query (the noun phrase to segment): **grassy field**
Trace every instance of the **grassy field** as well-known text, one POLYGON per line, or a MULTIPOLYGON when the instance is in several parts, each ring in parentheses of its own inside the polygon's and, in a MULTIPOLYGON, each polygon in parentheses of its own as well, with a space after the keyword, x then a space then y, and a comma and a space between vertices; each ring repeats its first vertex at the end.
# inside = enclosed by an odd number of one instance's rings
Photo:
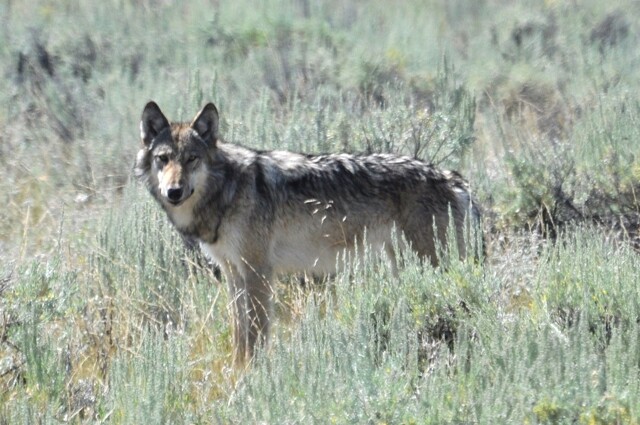
POLYGON ((356 0, 174 1, 166 0, 11 0, 0 3, 0 204, 0 423, 337 424, 640 424, 640 201, 640 5, 637 1, 563 0, 356 0), (318 152, 395 152, 415 156, 465 174, 484 209, 489 254, 484 265, 453 262, 446 271, 420 267, 414 259, 394 279, 384 264, 358 263, 321 286, 304 288, 285 275, 278 284, 275 330, 271 346, 246 372, 232 369, 227 291, 196 253, 187 252, 162 213, 131 175, 139 142, 138 119, 147 100, 155 99, 169 116, 187 120, 208 100, 217 103, 226 140, 257 148, 318 152))

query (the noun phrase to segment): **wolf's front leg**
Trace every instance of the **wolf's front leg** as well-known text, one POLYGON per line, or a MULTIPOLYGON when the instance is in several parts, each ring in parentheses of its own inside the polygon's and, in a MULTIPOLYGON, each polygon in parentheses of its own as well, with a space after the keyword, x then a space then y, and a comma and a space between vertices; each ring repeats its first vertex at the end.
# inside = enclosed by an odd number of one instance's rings
POLYGON ((271 270, 266 267, 257 267, 247 264, 240 268, 231 265, 227 266, 228 270, 227 277, 232 301, 234 357, 234 362, 238 365, 243 365, 253 357, 256 347, 265 343, 268 337, 272 312, 273 296, 271 285, 271 270))

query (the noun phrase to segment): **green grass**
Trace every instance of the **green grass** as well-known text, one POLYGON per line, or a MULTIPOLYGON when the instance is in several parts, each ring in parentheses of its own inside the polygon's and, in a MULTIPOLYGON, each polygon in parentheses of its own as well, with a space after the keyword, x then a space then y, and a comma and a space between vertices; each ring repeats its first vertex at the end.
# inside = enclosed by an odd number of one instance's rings
POLYGON ((4 186, 0 198, 0 423, 417 423, 636 424, 640 422, 640 295, 637 290, 640 161, 639 6, 633 1, 418 1, 382 2, 281 0, 224 2, 171 2, 132 0, 37 0, 0 5, 0 174, 4 186), (208 100, 218 104, 224 138, 253 147, 311 152, 399 152, 459 170, 468 178, 484 210, 489 252, 484 266, 451 262, 446 271, 421 268, 410 257, 396 280, 383 265, 364 260, 320 286, 302 289, 293 277, 283 277, 276 287, 277 305, 272 344, 247 371, 232 368, 227 290, 196 253, 188 252, 158 207, 130 175, 139 140, 138 119, 146 101, 154 98, 171 118, 188 120, 208 100))

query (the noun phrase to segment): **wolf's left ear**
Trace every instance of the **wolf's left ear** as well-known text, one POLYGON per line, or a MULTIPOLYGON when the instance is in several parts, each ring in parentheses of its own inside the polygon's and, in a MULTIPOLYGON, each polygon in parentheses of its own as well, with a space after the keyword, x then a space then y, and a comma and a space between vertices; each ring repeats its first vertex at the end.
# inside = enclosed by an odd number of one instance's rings
POLYGON ((168 121, 161 111, 158 105, 154 101, 148 102, 143 111, 140 126, 141 137, 145 146, 149 146, 155 137, 166 128, 170 126, 168 121))
POLYGON ((216 106, 212 103, 208 103, 196 116, 191 124, 191 126, 206 143, 211 146, 215 146, 218 137, 219 115, 216 106))

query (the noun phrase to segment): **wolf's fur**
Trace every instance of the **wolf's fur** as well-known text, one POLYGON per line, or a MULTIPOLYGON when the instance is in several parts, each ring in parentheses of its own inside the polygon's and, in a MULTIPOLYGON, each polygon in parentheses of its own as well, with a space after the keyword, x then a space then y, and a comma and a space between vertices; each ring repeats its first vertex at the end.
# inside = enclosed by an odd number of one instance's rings
POLYGON ((345 154, 307 155, 283 151, 259 151, 223 142, 218 135, 218 112, 213 104, 206 105, 191 123, 169 123, 156 104, 150 101, 143 110, 141 125, 142 146, 137 156, 135 172, 164 209, 175 226, 186 238, 198 240, 203 251, 223 268, 233 301, 235 359, 240 363, 251 357, 255 346, 268 335, 272 303, 271 280, 275 273, 301 272, 322 275, 334 272, 345 249, 352 251, 366 243, 373 250, 387 252, 393 271, 397 271, 396 257, 393 251, 392 234, 397 229, 418 255, 436 265, 438 261, 437 245, 446 246, 449 222, 454 224, 458 251, 461 257, 466 257, 465 223, 478 224, 480 215, 465 181, 455 172, 438 170, 419 160, 387 154, 360 156, 345 154))

